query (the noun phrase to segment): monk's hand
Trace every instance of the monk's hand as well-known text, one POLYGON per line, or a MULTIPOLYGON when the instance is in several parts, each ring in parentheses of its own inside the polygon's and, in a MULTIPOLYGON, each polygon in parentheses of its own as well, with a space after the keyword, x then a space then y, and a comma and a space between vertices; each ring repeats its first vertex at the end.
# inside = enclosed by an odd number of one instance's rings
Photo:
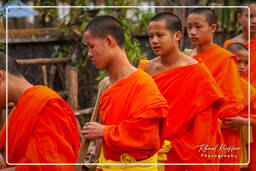
POLYGON ((236 117, 232 117, 226 118, 224 120, 224 127, 226 127, 235 131, 238 131, 242 125, 247 125, 248 123, 248 122, 247 118, 246 118, 239 116, 234 116, 236 117))
POLYGON ((99 123, 95 122, 87 122, 84 127, 83 127, 81 132, 84 138, 89 139, 99 139, 103 137, 104 131, 105 126, 99 123))

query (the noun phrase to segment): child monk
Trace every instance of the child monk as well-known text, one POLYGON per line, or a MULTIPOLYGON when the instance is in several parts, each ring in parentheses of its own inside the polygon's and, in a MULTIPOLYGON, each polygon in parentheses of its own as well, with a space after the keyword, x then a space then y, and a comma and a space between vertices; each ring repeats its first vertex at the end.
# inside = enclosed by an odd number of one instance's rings
POLYGON ((227 49, 236 55, 238 59, 237 60, 238 68, 241 78, 241 87, 245 98, 244 102, 246 106, 239 116, 232 117, 224 119, 225 126, 226 126, 232 129, 240 129, 242 143, 242 156, 241 163, 247 163, 248 161, 248 153, 247 144, 251 145, 250 146, 250 162, 248 166, 246 165, 240 166, 245 170, 255 170, 256 168, 256 130, 255 126, 256 122, 256 92, 255 88, 251 85, 247 85, 249 84, 247 80, 242 77, 247 70, 248 60, 248 49, 241 43, 233 43, 229 45, 227 49), (249 97, 248 86, 250 89, 250 119, 248 123, 248 103, 248 95, 249 97), (248 125, 254 126, 252 132, 249 136, 248 134, 248 125), (251 138, 252 140, 253 141, 248 141, 248 135, 250 140, 251 138))

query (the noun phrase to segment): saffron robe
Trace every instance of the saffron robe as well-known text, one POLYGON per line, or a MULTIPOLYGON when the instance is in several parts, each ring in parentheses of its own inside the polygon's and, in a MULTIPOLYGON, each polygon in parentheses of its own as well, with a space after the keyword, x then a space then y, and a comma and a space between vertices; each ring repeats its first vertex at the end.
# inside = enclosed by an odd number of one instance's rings
POLYGON ((160 92, 153 79, 146 73, 139 69, 127 77, 117 82, 105 91, 100 98, 99 114, 102 122, 106 126, 104 130, 103 143, 103 147, 104 157, 106 160, 121 161, 124 156, 128 155, 138 161, 147 159, 155 155, 160 147, 161 130, 161 126, 168 114, 168 106, 167 102, 160 92))
MULTIPOLYGON (((217 162, 215 157, 207 155, 214 154, 209 151, 202 151, 199 145, 208 145, 208 147, 213 147, 222 142, 222 138, 218 128, 218 116, 217 112, 224 100, 223 95, 212 75, 204 64, 201 61, 200 63, 176 68, 165 71, 155 75, 153 77, 161 92, 168 101, 169 111, 168 121, 166 123, 164 131, 164 138, 171 142, 171 149, 167 154, 167 159, 166 163, 208 163, 217 162)), ((212 170, 214 167, 203 165, 199 166, 178 166, 166 165, 164 170, 178 170, 188 168, 191 170, 207 170, 211 167, 212 170)), ((140 68, 144 69, 146 61, 142 60, 139 67, 140 68)))
MULTIPOLYGON (((202 59, 214 77, 222 91, 224 95, 226 100, 224 104, 221 108, 219 112, 219 116, 222 121, 225 117, 230 117, 237 116, 244 109, 243 98, 244 98, 242 92, 240 85, 240 76, 237 68, 236 59, 235 55, 223 48, 215 44, 210 48, 210 49, 200 54, 193 56, 193 58, 198 59, 202 59)), ((224 146, 229 147, 233 146, 238 149, 241 146, 240 135, 239 131, 233 131, 226 128, 222 128, 222 133, 224 140, 224 146)), ((235 150, 231 152, 227 150, 223 150, 226 152, 226 156, 221 159, 221 163, 240 163, 240 150, 235 150), (228 157, 228 155, 233 155, 236 157, 228 157)), ((228 166, 220 166, 220 170, 231 170, 229 169, 240 170, 240 165, 230 165, 232 166, 226 165, 228 166)))
POLYGON ((64 171, 74 170, 74 166, 48 165, 40 165, 40 163, 75 163, 77 158, 80 142, 77 122, 74 114, 72 110, 64 100, 54 91, 44 86, 34 86, 34 87, 27 89, 20 98, 16 106, 12 111, 8 119, 8 126, 4 125, 0 133, 0 147, 5 148, 5 152, 7 152, 7 161, 10 163, 38 163, 38 165, 16 165, 16 171, 40 171, 44 170, 53 171, 55 170, 64 171), (8 128, 7 137, 8 148, 6 148, 6 128, 8 128))
MULTIPOLYGON (((248 170, 251 171, 255 171, 256 169, 256 121, 256 89, 251 85, 249 85, 250 91, 250 118, 254 123, 254 125, 252 129, 252 141, 250 145, 250 161, 248 170)), ((241 111, 240 115, 247 118, 249 117, 248 114, 248 98, 249 94, 248 89, 248 82, 244 79, 242 77, 241 82, 241 87, 245 98, 244 101, 245 106, 246 106, 243 111, 241 111)), ((247 142, 248 141, 248 137, 246 137, 247 142)), ((245 159, 247 157, 246 155, 245 159)), ((247 129, 246 131, 248 131, 247 129)), ((248 152, 248 149, 247 150, 248 152)))

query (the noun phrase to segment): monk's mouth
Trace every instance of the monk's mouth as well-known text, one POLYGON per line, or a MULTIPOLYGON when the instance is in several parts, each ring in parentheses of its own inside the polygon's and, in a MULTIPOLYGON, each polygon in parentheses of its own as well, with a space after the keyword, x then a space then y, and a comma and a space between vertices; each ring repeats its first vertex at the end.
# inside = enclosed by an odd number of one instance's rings
POLYGON ((256 26, 251 26, 250 29, 252 30, 256 30, 256 26))
POLYGON ((190 38, 191 41, 198 41, 198 38, 190 38))
POLYGON ((159 51, 160 49, 160 47, 153 47, 154 52, 155 51, 159 51))

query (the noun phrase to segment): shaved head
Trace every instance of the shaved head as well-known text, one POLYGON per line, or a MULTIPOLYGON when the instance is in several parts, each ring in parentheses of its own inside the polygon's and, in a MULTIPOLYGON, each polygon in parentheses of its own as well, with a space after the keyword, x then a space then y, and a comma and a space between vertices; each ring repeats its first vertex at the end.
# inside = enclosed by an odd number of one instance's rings
POLYGON ((236 51, 246 50, 247 51, 248 50, 247 47, 246 47, 241 43, 234 43, 230 44, 227 48, 227 50, 228 50, 232 52, 238 52, 236 51))
POLYGON ((93 37, 103 39, 108 35, 111 35, 116 41, 119 47, 124 47, 124 31, 121 24, 117 19, 112 16, 107 15, 103 15, 101 16, 97 16, 92 19, 88 24, 85 29, 85 32, 89 31, 93 37))
POLYGON ((157 21, 165 21, 166 27, 170 32, 175 32, 179 31, 182 32, 182 27, 181 20, 175 15, 169 12, 163 12, 158 14, 151 18, 150 22, 157 21))
MULTIPOLYGON (((15 59, 13 57, 9 56, 8 57, 8 73, 12 74, 16 76, 21 76, 21 75, 18 69, 18 66, 15 59)), ((4 50, 0 50, 0 70, 6 71, 6 52, 4 50)))
MULTIPOLYGON (((239 6, 245 6, 256 5, 256 1, 248 0, 250 1, 246 1, 244 2, 239 6)), ((237 11, 237 12, 241 14, 245 11, 243 10, 247 10, 247 8, 238 8, 237 11)))
POLYGON ((205 16, 206 19, 209 25, 216 24, 217 24, 217 16, 216 16, 214 11, 212 9, 208 8, 196 8, 192 10, 191 10, 188 15, 193 14, 197 14, 205 16))

